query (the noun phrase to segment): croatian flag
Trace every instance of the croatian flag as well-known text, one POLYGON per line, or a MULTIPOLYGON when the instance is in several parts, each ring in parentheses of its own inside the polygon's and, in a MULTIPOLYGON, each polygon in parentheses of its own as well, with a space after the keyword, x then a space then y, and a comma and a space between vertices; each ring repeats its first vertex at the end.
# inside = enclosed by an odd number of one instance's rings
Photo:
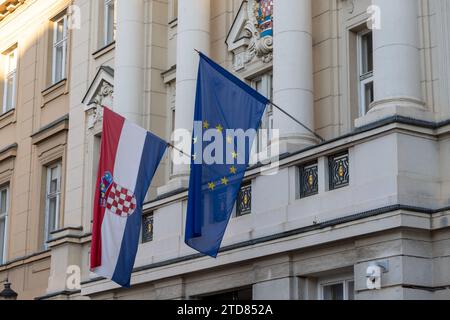
POLYGON ((128 121, 121 116, 104 107, 101 151, 94 203, 91 254, 91 270, 98 275, 108 278, 124 287, 130 287, 130 281, 138 246, 141 226, 142 206, 152 179, 167 147, 167 143, 144 129, 128 121))

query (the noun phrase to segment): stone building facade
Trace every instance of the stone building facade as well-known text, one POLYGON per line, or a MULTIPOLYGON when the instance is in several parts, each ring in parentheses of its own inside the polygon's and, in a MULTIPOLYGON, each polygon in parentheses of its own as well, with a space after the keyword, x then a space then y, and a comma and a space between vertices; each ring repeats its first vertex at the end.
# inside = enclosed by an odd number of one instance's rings
POLYGON ((450 299, 450 35, 450 2, 446 0, 82 0, 4 0, 0 2, 0 247, 0 283, 8 280, 21 299, 415 299, 450 299), (130 289, 124 289, 89 272, 93 195, 101 138, 102 104, 169 141, 174 130, 192 128, 198 56, 194 49, 201 50, 316 132, 312 134, 275 109, 268 108, 261 127, 280 130, 278 172, 269 175, 259 163, 249 168, 217 260, 199 255, 184 244, 184 227, 187 202, 188 166, 171 164, 176 154, 168 152, 158 170, 145 202, 142 235, 130 289), (72 280, 79 274, 82 280, 79 289, 72 280))

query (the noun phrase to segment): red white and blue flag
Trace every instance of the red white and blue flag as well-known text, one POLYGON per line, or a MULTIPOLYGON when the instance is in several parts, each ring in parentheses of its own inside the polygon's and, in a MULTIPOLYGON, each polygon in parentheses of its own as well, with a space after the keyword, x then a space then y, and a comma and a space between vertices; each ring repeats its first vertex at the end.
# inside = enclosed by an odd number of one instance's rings
POLYGON ((101 151, 94 203, 91 255, 91 270, 98 275, 108 278, 124 287, 129 287, 132 272, 138 248, 142 217, 142 205, 153 177, 167 147, 167 143, 144 129, 128 121, 121 116, 104 107, 101 151))

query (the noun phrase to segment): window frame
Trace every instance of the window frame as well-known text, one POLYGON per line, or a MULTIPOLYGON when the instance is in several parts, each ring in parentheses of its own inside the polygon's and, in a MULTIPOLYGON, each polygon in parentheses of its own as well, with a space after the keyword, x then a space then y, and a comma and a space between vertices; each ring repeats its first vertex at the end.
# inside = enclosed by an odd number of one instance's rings
POLYGON ((5 62, 5 75, 3 91, 2 113, 5 113, 16 108, 17 81, 18 53, 17 46, 7 52, 4 56, 6 57, 5 62), (11 78, 13 79, 11 103, 11 107, 7 105, 8 97, 8 83, 11 78), (11 55, 14 55, 13 61, 14 69, 10 70, 11 59, 11 55))
MULTIPOLYGON (((174 104, 170 109, 170 131, 169 136, 172 137, 176 127, 175 123, 176 117, 176 108, 174 104)), ((174 171, 175 167, 174 164, 175 154, 174 156, 175 151, 172 147, 171 150, 169 153, 169 164, 170 162, 169 169, 169 174, 170 176, 174 175, 175 172, 174 171)))
POLYGON ((62 179, 62 163, 63 162, 59 161, 51 165, 45 167, 46 171, 46 177, 45 200, 45 221, 44 228, 45 226, 44 235, 44 248, 49 248, 47 243, 51 238, 51 233, 57 229, 59 225, 60 221, 60 212, 62 179), (56 229, 52 231, 49 230, 50 216, 49 208, 50 200, 56 198, 55 222, 56 229), (57 181, 57 191, 53 193, 50 192, 51 180, 51 171, 56 168, 58 170, 57 181))
MULTIPOLYGON (((5 226, 3 244, 3 252, 1 256, 0 257, 0 265, 4 264, 6 261, 7 254, 8 233, 9 207, 10 201, 9 186, 7 185, 5 186, 1 186, 0 189, 0 195, 4 191, 6 191, 6 206, 5 204, 6 212, 3 212, 5 213, 0 212, 0 219, 4 219, 5 226)), ((1 201, 1 197, 0 196, 0 201, 1 201)), ((0 207, 1 209, 1 204, 0 207)))
MULTIPOLYGON (((251 87, 267 98, 272 101, 273 99, 273 71, 271 70, 256 77, 251 80, 251 87), (261 81, 261 85, 263 89, 259 91, 257 86, 259 81, 261 81)), ((261 123, 259 129, 268 129, 267 143, 271 142, 272 136, 272 131, 274 123, 274 117, 273 106, 269 104, 266 109, 263 115, 261 123)), ((262 146, 262 138, 258 129, 256 140, 256 153, 259 153, 263 151, 262 146)))
POLYGON ((359 115, 362 116, 366 115, 369 110, 369 104, 366 103, 365 95, 365 91, 366 85, 372 83, 372 90, 374 90, 374 81, 373 58, 373 45, 372 48, 372 71, 363 72, 364 67, 364 60, 365 58, 363 54, 363 39, 365 35, 372 34, 372 40, 373 38, 373 34, 372 30, 365 29, 357 33, 357 45, 358 75, 357 74, 358 82, 358 91, 359 111, 359 115))
POLYGON ((62 16, 52 21, 53 26, 52 55, 52 85, 57 83, 63 80, 67 77, 66 70, 68 43, 68 16, 66 12, 62 16), (61 78, 57 79, 56 69, 57 63, 57 49, 62 46, 63 51, 61 61, 61 78), (63 34, 61 40, 57 41, 58 31, 58 24, 63 20, 63 34))
POLYGON ((116 35, 117 12, 116 9, 117 9, 117 5, 116 0, 104 0, 103 7, 104 24, 103 27, 103 46, 107 46, 111 44, 115 41, 116 35), (109 29, 111 21, 108 13, 111 6, 113 7, 112 35, 109 34, 109 29))
POLYGON ((172 0, 171 3, 171 17, 169 17, 171 21, 177 20, 178 18, 178 11, 179 5, 178 0, 172 0))
MULTIPOLYGON (((343 278, 334 280, 324 280, 319 282, 318 284, 319 288, 318 293, 319 294, 318 299, 322 301, 325 301, 324 292, 324 287, 340 284, 344 285, 343 286, 343 300, 341 301, 348 301, 349 299, 349 284, 353 281, 353 285, 355 281, 353 277, 347 277, 343 278)), ((353 295, 354 297, 354 292, 353 295)))

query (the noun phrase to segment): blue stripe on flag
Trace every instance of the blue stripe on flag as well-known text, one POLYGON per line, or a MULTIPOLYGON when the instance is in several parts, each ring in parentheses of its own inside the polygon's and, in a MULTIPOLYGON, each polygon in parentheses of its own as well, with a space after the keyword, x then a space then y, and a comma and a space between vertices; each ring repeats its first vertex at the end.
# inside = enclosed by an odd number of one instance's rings
POLYGON ((122 242, 121 249, 115 270, 112 280, 124 287, 129 288, 131 276, 138 248, 142 217, 142 205, 154 175, 167 147, 167 143, 156 136, 148 132, 145 142, 135 189, 135 195, 137 203, 136 211, 129 217, 126 225, 122 242))

